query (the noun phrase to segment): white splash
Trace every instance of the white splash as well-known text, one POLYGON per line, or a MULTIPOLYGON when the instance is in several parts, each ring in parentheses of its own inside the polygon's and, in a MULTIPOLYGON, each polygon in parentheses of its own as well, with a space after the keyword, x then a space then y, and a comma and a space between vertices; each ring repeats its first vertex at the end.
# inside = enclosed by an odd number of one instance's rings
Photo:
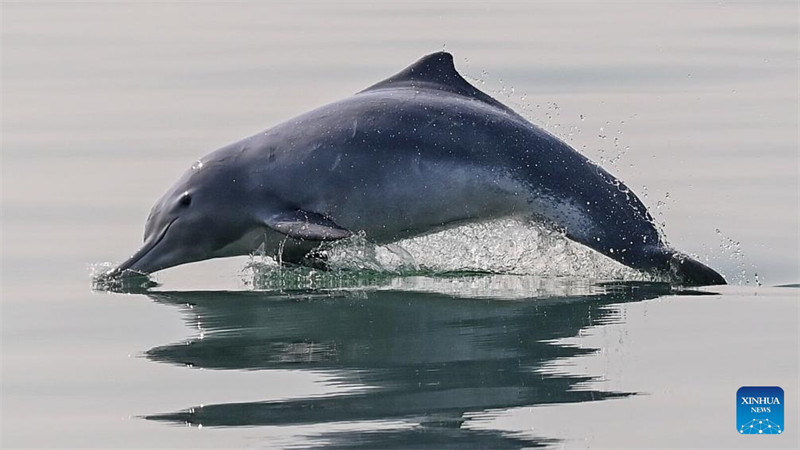
POLYGON ((466 224, 455 228, 400 241, 390 245, 380 246, 372 244, 363 235, 328 245, 325 249, 328 257, 328 263, 332 268, 396 272, 421 271, 437 273, 456 272, 484 272, 500 274, 515 274, 545 277, 576 277, 601 280, 644 280, 650 278, 586 247, 567 239, 562 233, 532 221, 518 218, 508 218, 484 222, 466 224))

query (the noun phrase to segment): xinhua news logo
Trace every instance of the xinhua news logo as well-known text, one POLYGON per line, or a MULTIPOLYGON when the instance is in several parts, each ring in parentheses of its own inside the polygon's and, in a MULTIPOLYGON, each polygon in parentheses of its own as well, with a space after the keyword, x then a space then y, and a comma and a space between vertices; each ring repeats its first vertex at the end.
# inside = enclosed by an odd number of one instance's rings
POLYGON ((784 392, 781 387, 771 386, 745 386, 738 389, 737 394, 737 431, 741 434, 782 434, 784 430, 784 392))

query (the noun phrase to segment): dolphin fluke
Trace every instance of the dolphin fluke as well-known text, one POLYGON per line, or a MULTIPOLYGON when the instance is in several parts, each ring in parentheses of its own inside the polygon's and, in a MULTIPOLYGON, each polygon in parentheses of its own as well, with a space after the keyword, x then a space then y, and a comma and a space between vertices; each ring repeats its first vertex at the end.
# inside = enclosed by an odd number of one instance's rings
POLYGON ((720 274, 706 265, 686 255, 677 252, 672 255, 670 263, 671 270, 683 284, 692 286, 715 285, 723 285, 727 284, 725 278, 720 274))

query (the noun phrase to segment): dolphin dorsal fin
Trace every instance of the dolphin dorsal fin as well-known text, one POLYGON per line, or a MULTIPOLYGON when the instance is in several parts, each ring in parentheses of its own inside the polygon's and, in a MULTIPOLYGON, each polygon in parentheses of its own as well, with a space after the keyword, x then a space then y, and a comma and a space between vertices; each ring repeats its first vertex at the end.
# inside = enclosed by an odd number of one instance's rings
POLYGON ((449 52, 439 51, 425 56, 398 73, 361 91, 366 92, 389 88, 413 87, 419 89, 433 89, 467 97, 478 100, 503 109, 512 112, 509 108, 473 86, 459 74, 454 65, 453 56, 449 52))
POLYGON ((426 84, 436 84, 445 87, 458 88, 471 87, 467 81, 462 78, 455 68, 452 54, 445 52, 437 52, 425 56, 403 70, 387 79, 380 82, 366 89, 366 91, 388 87, 393 87, 404 84, 408 84, 412 86, 426 84))

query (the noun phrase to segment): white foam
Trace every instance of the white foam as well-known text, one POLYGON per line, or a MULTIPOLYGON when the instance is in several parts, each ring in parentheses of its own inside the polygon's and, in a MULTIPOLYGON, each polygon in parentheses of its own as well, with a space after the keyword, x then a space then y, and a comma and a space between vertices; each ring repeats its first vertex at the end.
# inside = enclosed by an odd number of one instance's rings
POLYGON ((648 277, 582 245, 567 239, 562 233, 532 221, 518 218, 505 218, 491 221, 467 224, 435 233, 399 241, 391 245, 379 246, 372 244, 362 235, 326 246, 328 261, 332 268, 403 272, 407 271, 446 272, 473 271, 506 274, 533 275, 543 277, 575 277, 608 280, 644 280, 648 277))

